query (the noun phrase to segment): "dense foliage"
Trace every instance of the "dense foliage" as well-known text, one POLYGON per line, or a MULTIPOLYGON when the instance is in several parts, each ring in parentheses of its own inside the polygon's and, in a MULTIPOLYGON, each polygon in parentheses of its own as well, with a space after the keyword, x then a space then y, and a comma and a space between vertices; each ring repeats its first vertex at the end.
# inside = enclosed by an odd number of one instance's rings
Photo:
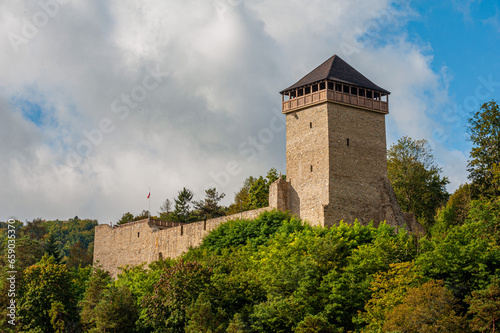
POLYGON ((405 136, 389 149, 387 159, 388 175, 400 206, 404 212, 414 213, 419 222, 428 229, 432 226, 434 217, 438 208, 445 204, 448 198, 448 193, 446 190, 446 186, 449 182, 447 178, 441 176, 441 169, 435 164, 432 150, 426 140, 414 140, 409 137, 405 136))
POLYGON ((500 255, 498 209, 495 203, 473 202, 465 222, 448 225, 445 233, 441 232, 419 239, 401 230, 397 230, 382 223, 379 227, 341 224, 329 229, 309 226, 283 212, 268 212, 253 220, 228 222, 208 235, 199 248, 192 249, 180 259, 154 262, 148 271, 141 267, 129 267, 114 281, 115 286, 125 285, 132 291, 140 314, 136 322, 136 330, 142 332, 381 332, 395 331, 416 332, 472 332, 479 327, 490 327, 498 314, 499 306, 487 295, 497 295, 500 275, 500 255))
MULTIPOLYGON (((456 332, 488 332, 497 324, 500 313, 500 227, 500 199, 468 201, 467 205, 452 196, 448 206, 467 207, 467 213, 449 214, 432 229, 432 233, 420 239, 402 230, 397 230, 383 223, 378 226, 342 223, 332 228, 311 227, 285 212, 273 211, 264 213, 254 220, 236 220, 227 222, 206 236, 201 245, 188 251, 181 258, 161 260, 148 265, 125 267, 115 280, 97 267, 73 268, 63 261, 58 262, 38 233, 26 234, 17 241, 22 244, 18 296, 18 330, 48 332, 347 332, 456 332), (452 224, 449 219, 459 219, 452 224)), ((12 328, 3 320, 2 329, 7 332, 12 328)), ((3 294, 0 300, 3 304, 9 300, 3 294)), ((2 270, 3 282, 8 273, 2 270)), ((464 197, 458 189, 457 197, 464 197)), ((1 289, 6 292, 4 282, 1 289)))
POLYGON ((473 147, 470 153, 470 160, 468 166, 469 178, 472 182, 473 193, 475 198, 480 196, 493 197, 500 195, 500 108, 496 101, 492 101, 483 104, 479 110, 475 112, 469 120, 469 124, 468 129, 473 147))

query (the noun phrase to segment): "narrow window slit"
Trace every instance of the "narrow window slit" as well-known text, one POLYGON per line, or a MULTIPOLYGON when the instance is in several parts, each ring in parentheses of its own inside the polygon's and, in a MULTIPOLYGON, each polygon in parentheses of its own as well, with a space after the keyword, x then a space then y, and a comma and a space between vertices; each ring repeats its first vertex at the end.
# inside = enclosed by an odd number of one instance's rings
POLYGON ((347 138, 347 146, 349 146, 349 138, 347 138))

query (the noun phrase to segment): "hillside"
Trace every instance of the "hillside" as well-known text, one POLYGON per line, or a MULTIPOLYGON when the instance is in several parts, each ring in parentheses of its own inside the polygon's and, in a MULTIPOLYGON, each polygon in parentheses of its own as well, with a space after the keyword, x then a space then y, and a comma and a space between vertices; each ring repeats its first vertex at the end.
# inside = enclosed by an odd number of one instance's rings
MULTIPOLYGON (((206 237, 200 247, 192 249, 176 260, 167 259, 152 263, 149 267, 125 267, 115 281, 95 266, 93 275, 89 269, 75 269, 56 263, 52 257, 29 261, 32 266, 23 270, 18 297, 18 315, 23 329, 47 326, 48 331, 53 331, 53 317, 59 318, 60 325, 71 325, 75 331, 107 331, 113 328, 121 332, 337 332, 379 332, 410 327, 410 332, 424 332, 414 327, 426 327, 426 333, 437 327, 447 327, 447 331, 464 331, 491 323, 495 314, 486 312, 479 302, 489 302, 498 307, 498 277, 500 273, 500 233, 499 229, 500 199, 488 201, 474 201, 464 224, 446 225, 439 218, 434 233, 420 239, 381 223, 380 227, 341 224, 331 228, 311 227, 283 212, 266 212, 253 221, 238 220, 225 223, 206 237), (423 303, 432 294, 436 303, 423 303), (44 303, 33 303, 38 297, 43 297, 44 303), (58 286, 65 286, 63 293, 58 292, 58 286), (496 295, 491 302, 487 300, 490 294, 496 295), (51 300, 59 299, 57 308, 51 300)), ((31 239, 31 246, 36 245, 36 240, 31 239)), ((28 242, 29 237, 25 236, 22 242, 28 242)))

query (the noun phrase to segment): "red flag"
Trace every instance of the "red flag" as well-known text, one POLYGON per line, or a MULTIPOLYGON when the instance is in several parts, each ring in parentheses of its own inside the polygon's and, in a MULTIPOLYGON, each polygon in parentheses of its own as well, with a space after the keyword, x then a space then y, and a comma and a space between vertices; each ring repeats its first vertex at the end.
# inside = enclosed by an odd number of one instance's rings
POLYGON ((150 193, 149 191, 147 198, 148 200, 150 197, 150 193))

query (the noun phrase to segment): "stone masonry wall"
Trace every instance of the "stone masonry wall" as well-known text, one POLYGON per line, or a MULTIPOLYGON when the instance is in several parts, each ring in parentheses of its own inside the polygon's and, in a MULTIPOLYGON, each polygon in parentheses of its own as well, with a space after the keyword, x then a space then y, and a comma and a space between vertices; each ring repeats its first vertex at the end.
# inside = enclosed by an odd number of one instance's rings
POLYGON ((94 265, 99 264, 104 270, 109 271, 114 278, 119 272, 118 268, 127 265, 137 265, 154 261, 165 257, 175 258, 186 252, 189 248, 198 246, 202 241, 204 236, 221 224, 227 221, 237 219, 255 219, 261 212, 272 210, 272 206, 231 215, 169 228, 161 230, 155 226, 148 224, 148 219, 129 223, 124 225, 112 227, 106 224, 98 225, 95 229, 94 252, 94 265))
POLYGON ((328 103, 329 145, 330 149, 329 158, 330 177, 329 181, 330 202, 326 210, 327 215, 324 225, 329 226, 336 224, 342 219, 346 222, 351 223, 357 218, 362 224, 366 224, 371 220, 378 222, 384 219, 380 214, 380 208, 383 204, 381 193, 384 189, 384 180, 387 174, 385 122, 385 114, 335 103, 328 103))
POLYGON ((325 102, 286 114, 287 140, 287 181, 281 180, 280 184, 270 188, 270 201, 277 202, 281 210, 288 210, 313 225, 332 226, 343 220, 348 223, 353 223, 356 218, 363 225, 373 220, 375 224, 385 220, 392 226, 402 227, 406 224, 387 177, 385 114, 373 111, 331 102, 325 102), (287 195, 276 196, 278 188, 281 192, 288 191, 287 195))
POLYGON ((328 117, 327 102, 318 105, 309 107, 286 114, 286 158, 287 180, 290 184, 289 206, 292 213, 314 225, 323 225, 324 218, 323 214, 324 210, 323 206, 329 203, 328 183, 329 179, 329 166, 328 117))

